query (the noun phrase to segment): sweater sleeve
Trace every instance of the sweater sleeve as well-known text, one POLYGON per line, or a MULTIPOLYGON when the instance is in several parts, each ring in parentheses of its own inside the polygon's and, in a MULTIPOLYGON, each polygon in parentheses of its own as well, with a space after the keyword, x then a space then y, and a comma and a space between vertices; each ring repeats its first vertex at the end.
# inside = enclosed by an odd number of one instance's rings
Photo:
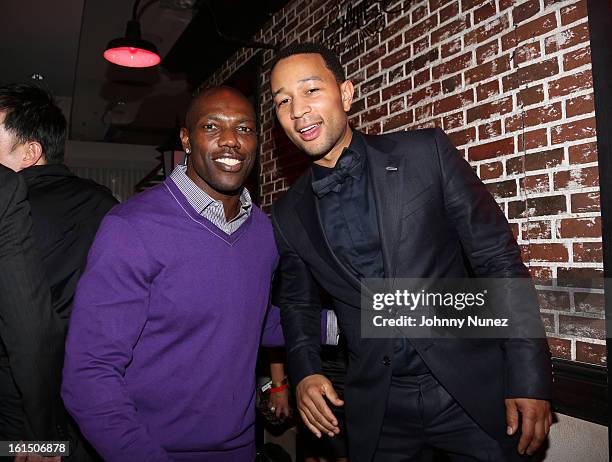
POLYGON ((166 451, 149 435, 146 422, 143 422, 127 389, 125 373, 148 316, 149 287, 158 270, 131 225, 117 215, 109 215, 103 221, 88 256, 87 266, 77 288, 67 339, 63 374, 62 395, 67 409, 77 422, 82 432, 106 461, 169 461, 166 451))

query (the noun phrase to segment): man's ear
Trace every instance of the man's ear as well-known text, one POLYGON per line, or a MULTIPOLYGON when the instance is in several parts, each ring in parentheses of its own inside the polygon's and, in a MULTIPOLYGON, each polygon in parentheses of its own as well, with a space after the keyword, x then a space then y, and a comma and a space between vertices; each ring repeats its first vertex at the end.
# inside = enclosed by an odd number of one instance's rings
POLYGON ((23 152, 22 163, 22 169, 28 168, 34 165, 41 165, 46 163, 44 155, 42 146, 39 142, 35 141, 29 141, 25 143, 23 152))
POLYGON ((345 112, 349 112, 351 108, 352 103, 354 94, 354 86, 350 80, 347 80, 340 84, 340 89, 343 107, 345 112))
POLYGON ((192 150, 191 149, 189 138, 189 131, 187 128, 183 127, 180 129, 180 133, 179 135, 184 151, 188 153, 192 150))

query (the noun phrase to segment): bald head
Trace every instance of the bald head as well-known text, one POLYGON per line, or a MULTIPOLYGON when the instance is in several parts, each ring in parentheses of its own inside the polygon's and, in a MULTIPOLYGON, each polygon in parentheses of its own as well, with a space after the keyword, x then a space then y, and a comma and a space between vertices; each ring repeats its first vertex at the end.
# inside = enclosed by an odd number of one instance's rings
POLYGON ((253 107, 249 100, 239 91, 234 88, 227 86, 219 86, 207 88, 202 90, 193 97, 187 110, 185 121, 186 127, 191 129, 196 122, 202 112, 202 108, 211 105, 218 107, 225 107, 232 112, 238 110, 249 114, 253 121, 255 120, 255 112, 253 107))

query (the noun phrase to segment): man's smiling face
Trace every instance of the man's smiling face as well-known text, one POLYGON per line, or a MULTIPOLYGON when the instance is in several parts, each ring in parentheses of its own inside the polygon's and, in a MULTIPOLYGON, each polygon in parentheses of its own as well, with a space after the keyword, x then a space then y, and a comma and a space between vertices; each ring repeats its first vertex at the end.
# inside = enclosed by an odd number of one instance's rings
POLYGON ((290 140, 303 151, 313 157, 325 156, 336 149, 350 134, 347 115, 352 103, 353 89, 350 81, 339 83, 332 72, 326 65, 321 55, 314 53, 298 54, 279 60, 271 72, 271 86, 277 118, 290 140))
POLYGON ((235 195, 241 190, 254 164, 257 144, 255 114, 253 108, 247 99, 236 90, 224 86, 203 92, 194 100, 187 114, 186 127, 181 129, 181 138, 184 147, 190 149, 191 153, 188 159, 187 174, 197 185, 215 199, 220 200, 222 196, 235 195))

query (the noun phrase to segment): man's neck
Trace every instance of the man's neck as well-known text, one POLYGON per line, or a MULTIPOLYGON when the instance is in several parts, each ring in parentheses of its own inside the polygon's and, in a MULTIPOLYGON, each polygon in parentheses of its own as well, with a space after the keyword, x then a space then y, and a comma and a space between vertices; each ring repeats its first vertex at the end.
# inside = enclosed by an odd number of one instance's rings
POLYGON ((339 141, 335 145, 330 152, 315 161, 314 163, 323 167, 331 168, 335 167, 337 161, 341 155, 344 148, 348 147, 352 141, 353 133, 350 127, 347 125, 343 134, 339 141))

